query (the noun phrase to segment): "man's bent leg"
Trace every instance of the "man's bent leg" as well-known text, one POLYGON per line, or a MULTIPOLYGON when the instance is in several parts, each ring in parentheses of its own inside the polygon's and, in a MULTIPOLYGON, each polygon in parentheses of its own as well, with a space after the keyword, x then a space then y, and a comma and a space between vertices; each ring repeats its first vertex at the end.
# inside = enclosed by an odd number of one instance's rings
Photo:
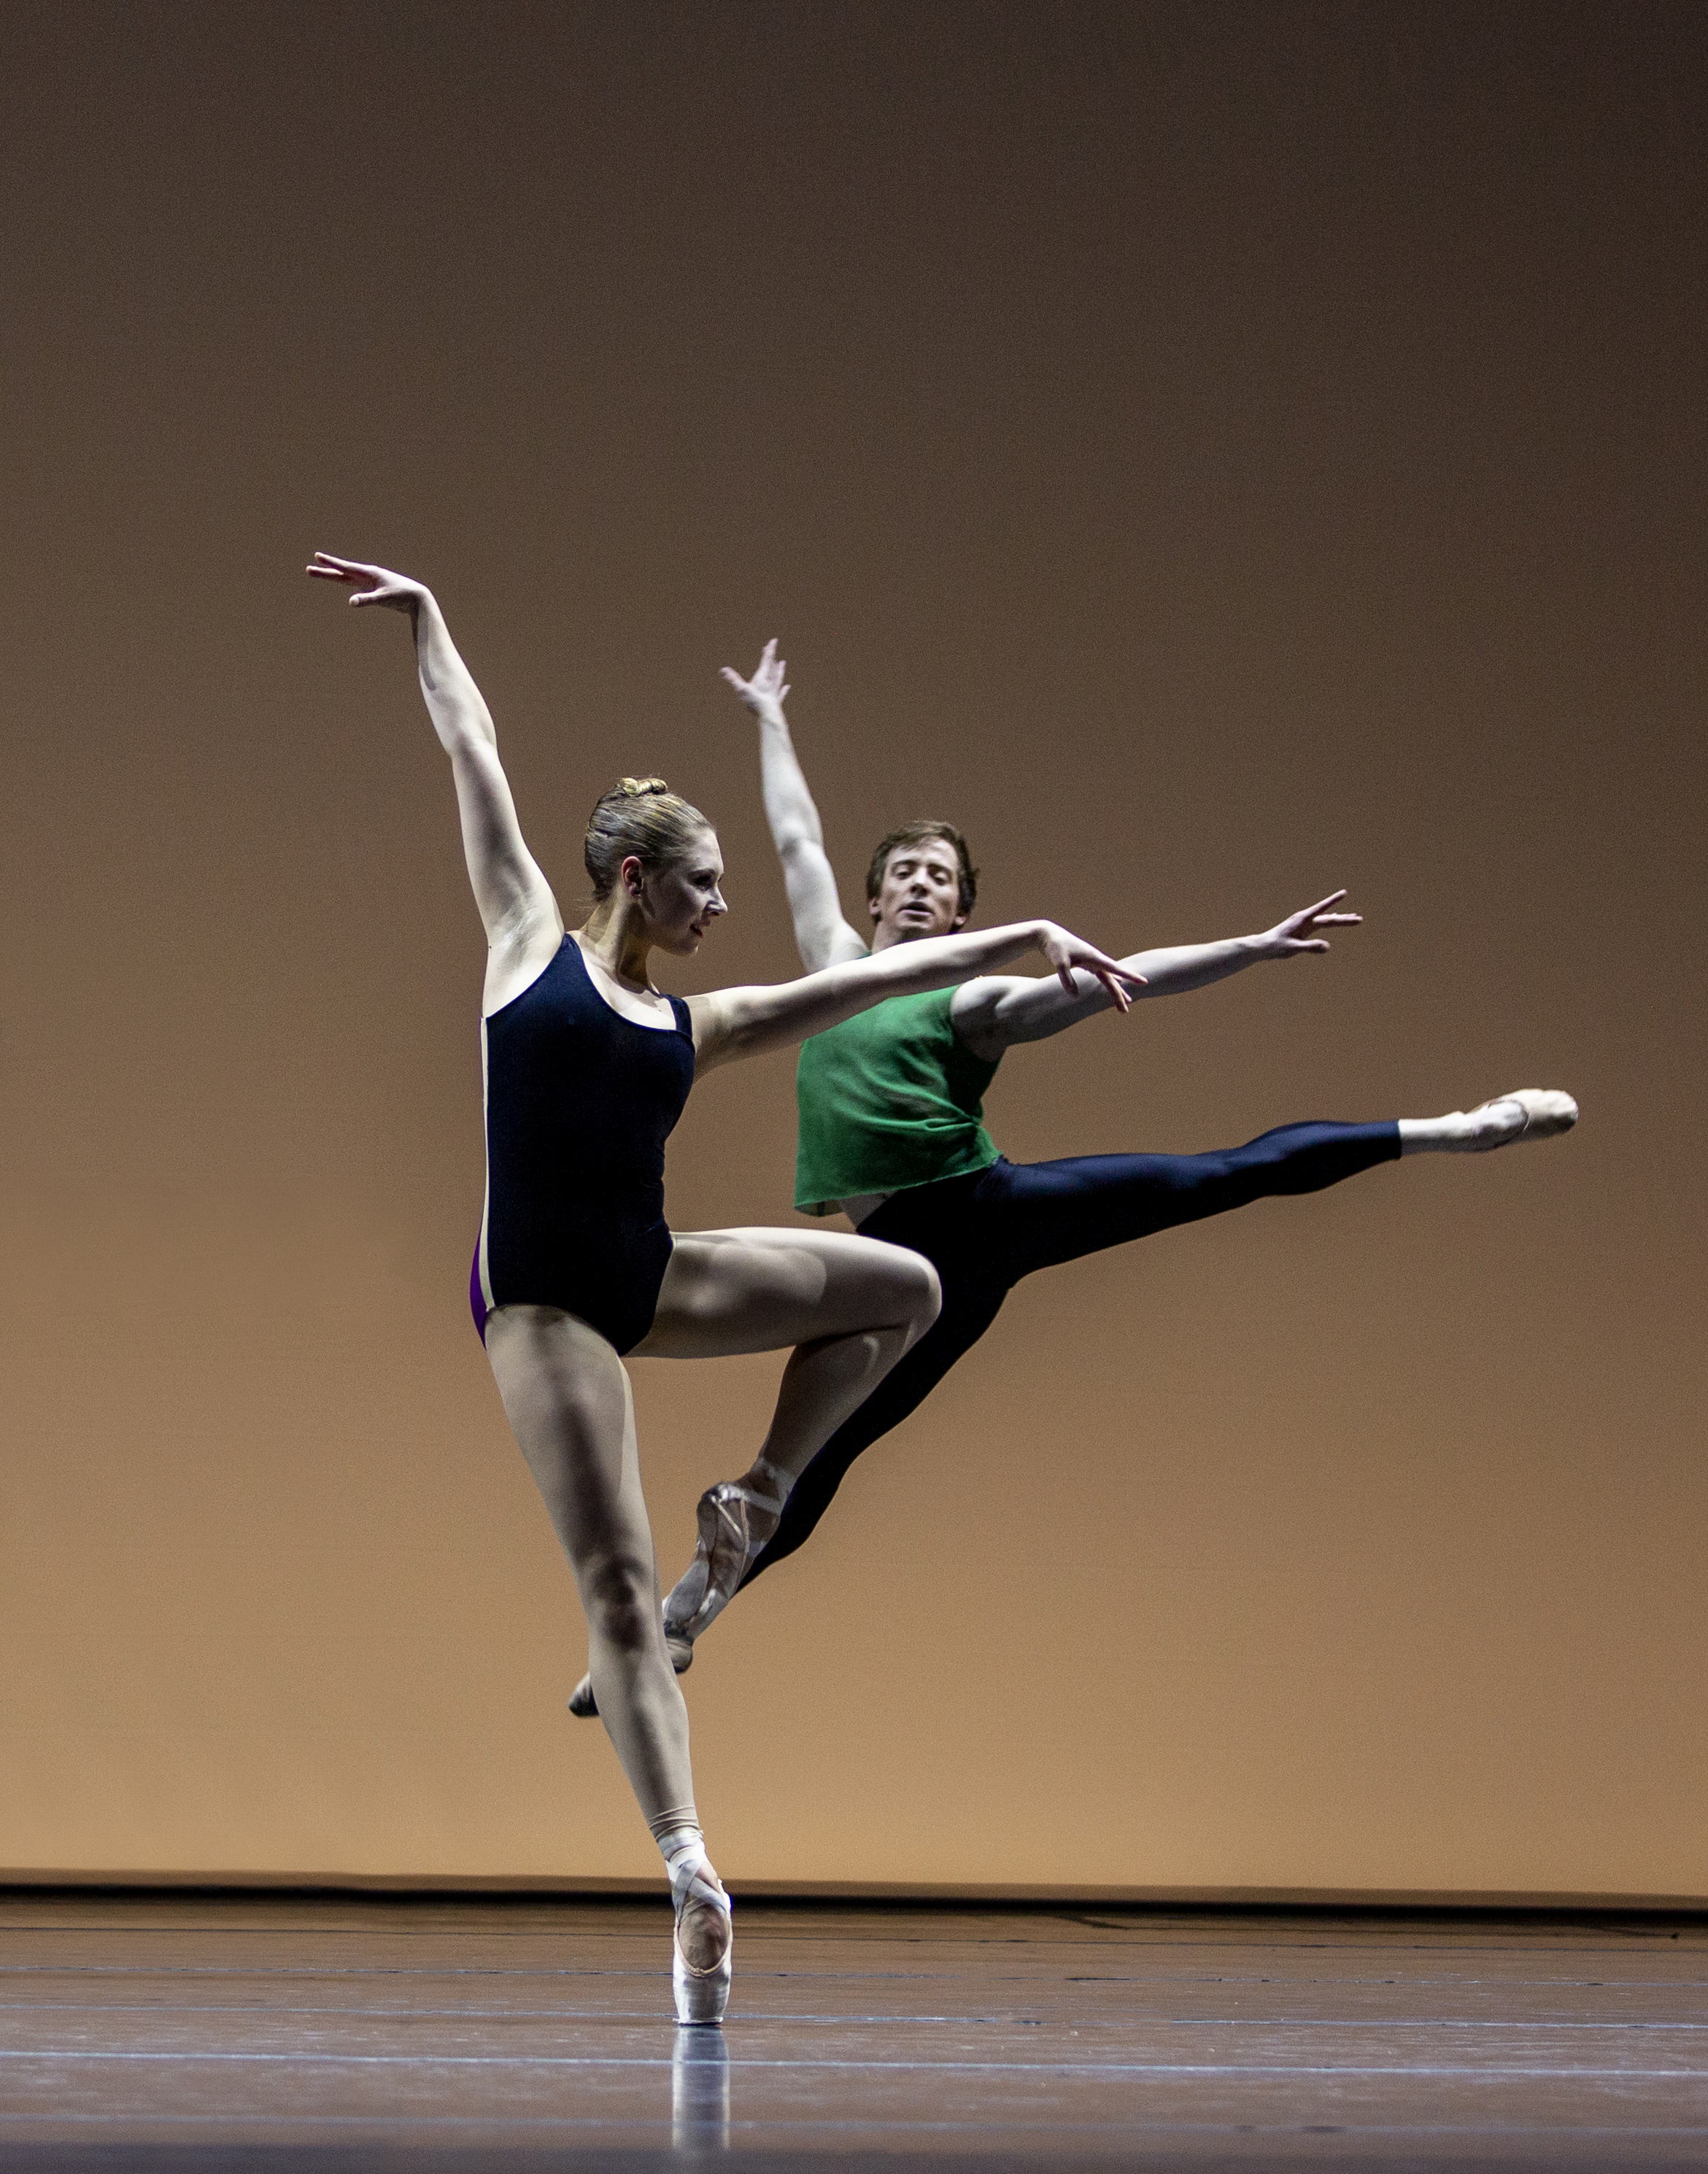
POLYGON ((1008 1284, 969 1273, 956 1263, 937 1263, 943 1301, 937 1322, 881 1382, 874 1392, 831 1436, 803 1471, 790 1494, 776 1531, 747 1569, 742 1587, 799 1548, 814 1529, 854 1462, 863 1452, 911 1414, 993 1322, 1007 1295, 1008 1284))

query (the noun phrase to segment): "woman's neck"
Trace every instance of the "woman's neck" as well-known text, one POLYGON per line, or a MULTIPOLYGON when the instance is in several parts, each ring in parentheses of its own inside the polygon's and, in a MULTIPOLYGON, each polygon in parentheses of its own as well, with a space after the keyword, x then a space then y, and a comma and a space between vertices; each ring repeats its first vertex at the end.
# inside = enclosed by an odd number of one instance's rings
POLYGON ((630 900, 619 896, 597 905, 576 935, 583 947, 614 980, 637 991, 651 990, 649 962, 651 942, 646 932, 644 918, 630 900))

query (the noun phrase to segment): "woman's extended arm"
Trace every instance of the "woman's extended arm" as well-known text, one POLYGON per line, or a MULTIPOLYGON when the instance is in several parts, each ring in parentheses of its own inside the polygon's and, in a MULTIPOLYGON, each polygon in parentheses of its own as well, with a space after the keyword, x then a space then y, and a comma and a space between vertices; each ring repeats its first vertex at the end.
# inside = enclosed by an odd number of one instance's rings
POLYGON ((1142 977, 1052 922, 1038 920, 977 933, 967 932, 894 945, 876 955, 841 962, 788 983, 734 988, 690 998, 699 1068, 802 1041, 892 997, 946 987, 1037 949, 1054 968, 1063 992, 1074 986, 1076 969, 1095 976, 1107 1002, 1124 1012, 1129 1006, 1128 987, 1142 977))
POLYGON ((784 680, 787 665, 777 657, 776 640, 769 641, 751 681, 726 666, 722 675, 759 722, 762 797, 774 843, 782 867, 799 955, 808 971, 865 955, 870 947, 842 915, 835 876, 824 850, 821 821, 792 744, 782 705, 789 690, 784 680))
POLYGON ((516 952, 537 935, 555 944, 563 933, 562 921, 549 885, 522 839, 511 791, 497 753, 495 730, 485 702, 451 640, 441 608, 425 585, 375 565, 348 561, 317 551, 307 573, 347 587, 352 605, 381 605, 408 613, 412 623, 421 690, 435 731, 451 761, 470 881, 491 948, 516 952))
MULTIPOLYGON (((973 1053, 993 1060, 1012 1044, 1043 1039, 1109 1008, 1111 999, 1102 982, 1080 975, 1071 993, 1057 977, 989 978, 970 982, 957 991, 952 1014, 957 1035, 973 1053)), ((1344 890, 1292 915, 1262 933, 1202 944, 1157 949, 1136 954, 1121 962, 1124 969, 1144 978, 1146 997, 1182 993, 1208 986, 1257 962, 1327 951, 1330 944, 1317 930, 1359 925, 1362 916, 1332 911, 1346 895, 1344 890)))

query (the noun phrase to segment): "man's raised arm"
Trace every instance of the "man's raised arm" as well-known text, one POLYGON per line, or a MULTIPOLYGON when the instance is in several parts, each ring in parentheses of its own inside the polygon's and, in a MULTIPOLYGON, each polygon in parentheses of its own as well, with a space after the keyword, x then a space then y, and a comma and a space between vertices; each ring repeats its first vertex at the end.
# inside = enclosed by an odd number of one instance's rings
POLYGON ((781 863, 799 955, 808 971, 866 955, 870 947, 842 915, 834 873, 825 852, 819 817, 793 748, 784 711, 786 664, 777 657, 776 640, 768 642, 751 681, 726 666, 722 674, 759 722, 762 796, 775 846, 781 863))

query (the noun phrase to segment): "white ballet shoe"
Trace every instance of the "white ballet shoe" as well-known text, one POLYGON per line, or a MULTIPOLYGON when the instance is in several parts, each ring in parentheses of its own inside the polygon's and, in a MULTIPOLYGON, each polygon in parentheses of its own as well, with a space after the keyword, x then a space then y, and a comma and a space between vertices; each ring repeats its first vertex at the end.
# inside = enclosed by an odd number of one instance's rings
POLYGON ((731 1900, 717 1881, 696 1830, 680 1834, 681 1847, 669 1849, 667 1858, 676 1913, 673 1930, 672 1982, 677 2023, 684 2025, 717 2025, 724 2020, 732 1980, 732 1928, 731 1900), (688 1910, 697 1906, 709 1909, 722 1920, 724 1934, 721 1952, 712 1963, 703 1966, 692 1962, 683 1951, 682 1923, 688 1910))
POLYGON ((786 1495, 766 1495, 739 1481, 716 1484, 702 1495, 697 1511, 698 1538, 695 1559, 664 1601, 663 1615, 667 1641, 691 1646, 732 1598, 751 1560, 775 1533, 785 1506, 786 1495))
MULTIPOLYGON (((584 1675, 568 1699, 568 1712, 575 1717, 596 1717, 598 1711, 589 1673, 584 1675)), ((689 1641, 667 1632, 665 1643, 675 1674, 679 1676, 687 1671, 693 1661, 693 1646, 689 1641)))
POLYGON ((1525 1140, 1538 1140, 1554 1137, 1567 1132, 1578 1122, 1579 1108, 1574 1099, 1564 1091, 1526 1088, 1490 1098, 1465 1114, 1471 1122, 1504 1107, 1516 1107, 1521 1117, 1516 1127, 1501 1126, 1491 1129, 1488 1138, 1478 1138, 1474 1144, 1478 1149, 1489 1149, 1525 1140))
MULTIPOLYGON (((683 1951, 679 1916, 673 1931, 672 1982, 676 2018, 678 2025, 720 2026, 726 2014, 732 1982, 732 1925, 716 1962, 703 1968, 689 1962, 683 1951)), ((727 1919, 727 1900, 723 1912, 727 1919)))

